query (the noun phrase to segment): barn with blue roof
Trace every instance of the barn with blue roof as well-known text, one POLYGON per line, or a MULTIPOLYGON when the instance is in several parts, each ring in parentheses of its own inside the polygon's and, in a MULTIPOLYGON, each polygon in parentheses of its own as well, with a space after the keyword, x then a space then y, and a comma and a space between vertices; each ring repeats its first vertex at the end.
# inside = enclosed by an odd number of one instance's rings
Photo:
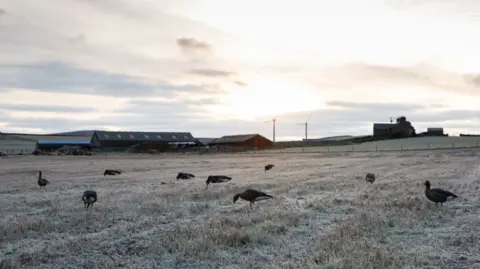
POLYGON ((40 150, 47 151, 52 151, 61 148, 65 146, 77 146, 85 149, 89 149, 89 150, 93 147, 91 143, 91 140, 37 140, 36 144, 36 148, 40 150))

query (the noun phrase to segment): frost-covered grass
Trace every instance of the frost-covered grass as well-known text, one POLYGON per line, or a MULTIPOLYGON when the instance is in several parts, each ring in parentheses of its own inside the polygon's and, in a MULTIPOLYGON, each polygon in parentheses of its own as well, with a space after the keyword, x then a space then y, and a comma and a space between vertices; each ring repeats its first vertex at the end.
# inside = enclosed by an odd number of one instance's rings
POLYGON ((480 154, 475 150, 373 153, 303 154, 171 156, 92 156, 88 157, 54 156, 21 156, 2 159, 0 163, 0 268, 239 268, 471 268, 480 268, 480 255, 478 250, 480 219, 480 154), (460 197, 437 208, 425 198, 423 182, 428 179, 436 187, 448 188, 460 197), (248 187, 257 188, 273 195, 275 199, 257 202, 252 212, 244 200, 232 205, 232 196, 248 187), (98 191, 99 201, 91 210, 84 209, 80 197, 88 187, 98 191), (205 179, 210 174, 224 174, 234 177, 230 183, 212 185, 205 191, 205 179), (36 184, 35 172, 40 168, 51 183, 44 192, 36 184), (119 168, 125 171, 122 175, 103 179, 102 173, 105 168, 119 168), (176 181, 175 177, 179 170, 196 174, 197 179, 176 181), (375 172, 378 180, 371 185, 362 180, 366 172, 375 172), (263 166, 269 163, 277 165, 273 170, 264 173, 263 166))

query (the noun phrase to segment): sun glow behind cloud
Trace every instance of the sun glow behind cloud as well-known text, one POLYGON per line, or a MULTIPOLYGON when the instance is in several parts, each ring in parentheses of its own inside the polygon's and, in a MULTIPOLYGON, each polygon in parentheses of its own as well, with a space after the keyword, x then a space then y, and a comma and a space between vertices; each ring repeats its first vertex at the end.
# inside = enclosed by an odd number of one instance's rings
POLYGON ((299 83, 292 83, 279 80, 275 78, 265 78, 253 82, 246 87, 232 89, 229 94, 225 95, 221 100, 222 105, 216 108, 217 111, 230 114, 238 119, 249 120, 255 120, 269 116, 273 116, 286 113, 308 111, 325 107, 325 101, 321 93, 299 83))

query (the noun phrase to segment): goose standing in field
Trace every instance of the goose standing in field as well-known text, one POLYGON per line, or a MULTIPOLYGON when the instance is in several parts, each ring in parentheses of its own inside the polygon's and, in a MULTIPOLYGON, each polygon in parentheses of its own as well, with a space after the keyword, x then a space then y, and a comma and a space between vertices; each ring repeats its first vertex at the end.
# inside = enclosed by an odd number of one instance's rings
POLYGON ((209 184, 212 183, 224 183, 229 181, 233 178, 227 176, 221 175, 209 175, 206 182, 206 188, 208 188, 209 184))
POLYGON ((374 181, 376 180, 375 175, 376 174, 371 173, 367 173, 365 177, 365 180, 370 183, 373 184, 374 181))
POLYGON ((84 203, 85 208, 93 207, 93 205, 98 199, 97 193, 95 191, 91 190, 86 190, 88 191, 85 191, 82 197, 82 200, 84 203))
POLYGON ((426 186, 425 193, 427 199, 433 202, 437 205, 439 202, 443 207, 443 203, 446 202, 448 197, 450 197, 457 198, 458 196, 448 191, 439 188, 435 188, 431 189, 431 185, 429 181, 428 180, 423 184, 426 186))
POLYGON ((240 198, 242 199, 250 202, 250 207, 251 209, 255 201, 259 201, 264 200, 271 199, 274 197, 272 196, 260 191, 252 189, 248 189, 241 193, 237 193, 233 198, 233 203, 234 203, 240 198))
POLYGON ((188 173, 179 172, 176 178, 177 180, 182 179, 187 179, 194 178, 196 177, 192 174, 188 173))
POLYGON ((269 164, 264 167, 265 171, 265 172, 272 169, 272 168, 276 166, 272 164, 269 164))
POLYGON ((42 177, 42 172, 40 169, 38 172, 38 182, 37 180, 39 187, 40 185, 40 188, 44 187, 49 184, 51 183, 46 179, 42 177))
POLYGON ((106 175, 118 175, 122 173, 121 171, 116 170, 106 169, 104 172, 104 177, 105 179, 106 175))

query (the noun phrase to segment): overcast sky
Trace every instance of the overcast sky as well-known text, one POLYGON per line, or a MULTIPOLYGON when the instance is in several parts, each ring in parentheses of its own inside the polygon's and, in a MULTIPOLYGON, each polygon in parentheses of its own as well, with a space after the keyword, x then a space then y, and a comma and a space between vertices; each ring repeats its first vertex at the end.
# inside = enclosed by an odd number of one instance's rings
POLYGON ((480 133, 480 0, 303 0, 289 1, 245 0, 241 1, 205 0, 0 0, 0 129, 5 132, 31 132, 40 133, 92 129, 152 131, 188 131, 197 137, 217 137, 230 134, 259 133, 271 139, 272 118, 277 117, 277 140, 296 139, 304 137, 304 123, 312 111, 309 123, 309 137, 371 134, 373 122, 388 122, 391 117, 406 116, 420 133, 428 127, 445 127, 447 134, 480 133))

